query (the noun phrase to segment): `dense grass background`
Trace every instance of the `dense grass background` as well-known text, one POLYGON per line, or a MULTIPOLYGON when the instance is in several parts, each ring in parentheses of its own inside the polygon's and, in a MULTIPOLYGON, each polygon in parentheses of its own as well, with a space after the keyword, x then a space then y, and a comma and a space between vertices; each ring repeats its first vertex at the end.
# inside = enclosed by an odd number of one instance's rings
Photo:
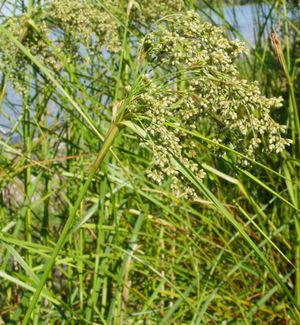
MULTIPOLYGON (((151 159, 151 150, 139 146, 138 135, 130 124, 121 129, 115 123, 117 106, 126 107, 126 84, 135 76, 136 56, 136 40, 162 15, 176 12, 176 2, 156 1, 157 7, 144 1, 115 3, 95 0, 90 3, 107 13, 111 23, 103 27, 101 37, 112 24, 117 24, 120 48, 117 52, 100 50, 91 44, 74 60, 72 40, 62 35, 67 52, 55 53, 64 69, 62 73, 41 61, 33 46, 38 40, 34 39, 29 43, 17 38, 8 27, 8 17, 27 13, 26 22, 20 27, 33 31, 41 14, 38 8, 45 4, 41 1, 12 1, 0 0, 1 34, 14 50, 8 63, 1 54, 2 65, 0 96, 1 105, 0 172, 0 253, 0 324, 264 324, 298 324, 300 307, 300 275, 299 136, 299 52, 299 9, 296 2, 266 1, 268 10, 262 14, 261 1, 254 2, 259 16, 259 36, 255 45, 250 45, 250 55, 238 61, 241 77, 258 81, 263 94, 284 97, 284 106, 272 112, 275 120, 287 125, 287 136, 294 142, 284 153, 269 155, 262 152, 258 162, 252 162, 252 167, 244 168, 235 165, 237 152, 222 158, 216 154, 215 134, 210 132, 210 126, 201 124, 192 135, 199 146, 198 162, 208 174, 202 182, 184 166, 180 166, 181 172, 196 188, 201 199, 195 201, 174 197, 167 179, 160 187, 149 181, 145 173, 151 159), (14 69, 20 57, 24 58, 17 73, 14 69), (292 9, 296 12, 292 17, 288 12, 292 9)), ((194 8, 204 17, 213 21, 209 8, 228 34, 240 38, 240 32, 223 16, 223 2, 187 1, 179 4, 181 10, 194 8)))

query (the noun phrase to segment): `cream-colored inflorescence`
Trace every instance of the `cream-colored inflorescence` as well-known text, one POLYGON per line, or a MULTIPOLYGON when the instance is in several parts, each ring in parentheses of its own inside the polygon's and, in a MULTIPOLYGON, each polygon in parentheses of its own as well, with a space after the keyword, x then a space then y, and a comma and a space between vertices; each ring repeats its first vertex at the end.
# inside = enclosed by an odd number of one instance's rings
POLYGON ((76 40, 81 43, 88 44, 94 36, 98 49, 104 48, 109 51, 114 52, 120 51, 121 47, 118 32, 118 21, 101 7, 92 6, 89 2, 85 1, 61 0, 55 0, 53 1, 49 1, 49 7, 45 16, 45 19, 54 24, 55 28, 59 28, 76 40))
MULTIPOLYGON (((199 167, 198 146, 193 137, 185 131, 194 131, 201 125, 214 135, 216 142, 243 153, 254 160, 262 151, 280 153, 291 141, 284 138, 285 127, 278 124, 270 116, 271 108, 282 106, 280 98, 267 98, 261 94, 257 84, 240 79, 234 62, 238 57, 246 55, 247 51, 241 42, 229 40, 220 29, 202 20, 196 12, 192 11, 176 14, 169 14, 155 25, 153 20, 182 7, 181 1, 158 1, 154 2, 140 1, 138 5, 132 2, 131 23, 155 30, 143 37, 140 54, 136 49, 138 41, 131 40, 132 49, 131 55, 137 55, 138 65, 144 57, 144 64, 139 68, 142 73, 138 80, 130 80, 140 91, 133 98, 128 108, 131 118, 139 120, 146 129, 149 136, 140 143, 151 149, 153 153, 152 165, 147 173, 150 179, 161 185, 167 178, 174 193, 189 198, 197 197, 194 188, 188 185, 178 169, 178 161, 200 178, 204 177, 204 171, 199 167), (170 2, 175 7, 169 8, 170 2)), ((37 8, 30 18, 26 15, 9 19, 4 26, 41 62, 54 72, 61 73, 66 62, 75 62, 76 66, 83 60, 82 49, 89 49, 101 56, 104 49, 111 58, 117 52, 121 53, 121 39, 124 35, 119 30, 118 20, 101 7, 95 6, 89 1, 55 0, 45 2, 43 8, 37 8)), ((24 70, 31 62, 22 51, 4 37, 0 37, 1 58, 0 69, 4 74, 9 73, 10 82, 24 93, 28 87, 24 87, 24 70)), ((109 4, 118 3, 118 0, 112 0, 109 4)), ((241 160, 246 165, 249 160, 241 160)), ((220 155, 225 152, 219 149, 220 155)), ((101 64, 99 59, 95 64, 101 64)))
MULTIPOLYGON (((84 56, 86 49, 92 48, 95 53, 100 53, 104 50, 110 53, 115 53, 121 51, 121 43, 119 35, 119 24, 116 19, 106 12, 103 8, 94 6, 84 1, 60 0, 46 1, 42 8, 37 7, 30 17, 26 14, 16 17, 9 18, 5 23, 5 28, 41 62, 53 71, 57 72, 61 71, 66 63, 74 62, 79 63, 85 59, 84 56)), ((0 66, 0 70, 6 74, 10 70, 10 79, 16 89, 22 91, 24 87, 22 79, 24 75, 24 70, 30 61, 24 53, 12 42, 8 41, 6 37, 0 37, 1 59, 0 66), (15 59, 11 67, 12 58, 16 58, 15 59)))
MULTIPOLYGON (((242 43, 230 40, 224 36, 222 29, 215 27, 201 19, 194 11, 186 14, 179 14, 164 19, 156 29, 145 37, 142 45, 147 59, 147 74, 142 81, 144 91, 134 98, 130 111, 137 113, 148 132, 147 146, 151 146, 153 151, 152 169, 147 173, 150 178, 160 185, 168 175, 172 180, 172 189, 176 195, 182 194, 186 197, 195 197, 195 193, 191 186, 186 186, 186 182, 180 176, 173 157, 180 160, 187 168, 197 174, 199 178, 204 177, 204 172, 200 169, 196 159, 197 155, 195 140, 181 129, 194 130, 201 124, 206 126, 210 133, 218 135, 215 141, 243 153, 254 160, 262 151, 280 153, 291 141, 282 137, 285 127, 278 124, 270 116, 271 109, 282 105, 282 98, 267 98, 261 94, 257 84, 240 79, 234 62, 238 57, 246 54, 246 50, 242 43)), ((241 163, 247 164, 248 160, 240 160, 241 163)))
POLYGON ((147 24, 152 23, 158 19, 170 14, 178 12, 184 7, 182 0, 157 0, 153 1, 145 0, 141 0, 137 1, 133 1, 132 10, 132 19, 134 23, 143 24, 147 24))

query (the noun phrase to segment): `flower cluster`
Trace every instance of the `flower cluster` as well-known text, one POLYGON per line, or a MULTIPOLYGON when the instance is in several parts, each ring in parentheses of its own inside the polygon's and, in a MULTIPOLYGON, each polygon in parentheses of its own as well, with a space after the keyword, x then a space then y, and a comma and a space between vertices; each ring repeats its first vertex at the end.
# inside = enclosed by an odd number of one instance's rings
POLYGON ((171 188, 176 196, 182 195, 187 198, 192 198, 196 197, 195 191, 192 187, 184 186, 186 182, 183 176, 180 175, 175 159, 180 161, 184 166, 195 173, 200 178, 204 178, 204 172, 199 167, 196 161, 196 143, 190 142, 186 134, 179 129, 178 126, 184 126, 185 122, 193 120, 193 112, 188 118, 186 112, 190 109, 189 97, 185 96, 184 92, 174 91, 171 89, 162 89, 158 83, 153 80, 148 76, 144 76, 142 81, 147 90, 134 98, 128 111, 136 116, 146 128, 150 138, 142 140, 141 145, 151 149, 153 153, 152 164, 147 173, 148 177, 156 183, 161 184, 167 176, 171 179, 171 188))
POLYGON ((93 6, 85 1, 61 0, 55 0, 53 1, 49 1, 49 7, 46 11, 44 19, 53 24, 55 28, 59 28, 75 40, 81 43, 88 44, 93 38, 97 36, 97 40, 100 44, 99 51, 101 47, 111 52, 116 52, 120 51, 121 47, 118 31, 118 24, 115 18, 113 17, 103 9, 93 6))
POLYGON ((132 16, 134 22, 140 23, 144 24, 153 22, 162 17, 175 12, 179 12, 183 7, 183 2, 180 0, 157 0, 155 1, 141 0, 134 3, 132 10, 133 15, 132 16))
MULTIPOLYGON (((27 48, 30 48, 31 53, 37 57, 43 57, 44 61, 51 61, 52 65, 57 63, 53 61, 53 58, 49 51, 47 44, 43 40, 43 34, 48 31, 45 25, 41 24, 39 33, 37 33, 29 22, 29 17, 25 14, 18 17, 13 17, 7 20, 5 26, 12 36, 16 38, 20 42, 27 48)), ((18 47, 12 42, 1 36, 0 41, 1 56, 0 65, 0 71, 5 74, 9 73, 10 81, 16 90, 23 92, 25 91, 24 82, 24 74, 28 61, 26 57, 18 47)))
POLYGON ((215 141, 240 152, 255 160, 262 150, 269 152, 281 152, 291 141, 282 137, 285 128, 274 121, 269 114, 272 107, 278 107, 282 106, 280 98, 267 98, 261 94, 257 84, 240 79, 235 64, 235 60, 246 53, 244 46, 239 42, 230 40, 224 35, 221 29, 203 21, 194 11, 165 18, 157 29, 145 37, 143 44, 143 50, 147 59, 147 74, 142 81, 144 91, 134 98, 130 111, 135 112, 145 127, 150 137, 146 144, 152 146, 153 154, 152 168, 148 173, 150 178, 160 184, 167 176, 171 176, 173 190, 176 195, 182 194, 187 197, 195 197, 192 187, 184 185, 177 168, 171 158, 175 157, 201 178, 205 175, 196 162, 196 144, 193 138, 186 133, 182 129, 190 131, 205 125, 209 133, 218 135, 215 141))
MULTIPOLYGON (((121 45, 119 37, 118 24, 115 18, 111 16, 103 9, 91 5, 83 1, 59 0, 47 1, 42 9, 37 7, 30 17, 26 14, 10 18, 5 22, 5 28, 19 41, 41 62, 51 70, 57 72, 61 71, 65 63, 75 62, 80 63, 83 59, 85 51, 88 47, 93 47, 94 52, 100 53, 104 49, 109 52, 114 53, 120 51, 121 45)), ((1 36, 0 41, 1 56, 0 71, 6 74, 10 71, 10 79, 12 83, 17 90, 24 91, 24 81, 22 80, 26 66, 32 62, 17 47, 13 42, 8 42, 6 38, 1 36), (11 59, 15 57, 14 63, 11 67, 11 59)))
POLYGON ((186 68, 202 68, 203 73, 223 72, 230 75, 238 73, 232 62, 240 55, 247 53, 246 49, 240 41, 231 41, 225 37, 222 29, 202 20, 196 12, 190 11, 184 14, 174 15, 164 20, 155 32, 150 33, 145 37, 144 44, 146 50, 149 46, 148 57, 162 66, 173 66, 179 69, 186 68))

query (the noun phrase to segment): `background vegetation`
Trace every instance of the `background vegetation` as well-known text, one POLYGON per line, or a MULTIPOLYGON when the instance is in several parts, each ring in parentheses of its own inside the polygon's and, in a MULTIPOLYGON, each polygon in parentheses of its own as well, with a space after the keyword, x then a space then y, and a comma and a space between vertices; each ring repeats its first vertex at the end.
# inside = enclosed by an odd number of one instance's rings
MULTIPOLYGON (((225 18, 222 0, 212 7, 210 1, 79 1, 1 0, 0 53, 1 82, 0 93, 1 114, 0 163, 0 324, 300 324, 300 215, 299 176, 300 161, 299 90, 299 8, 297 2, 280 0, 253 3, 258 21, 258 33, 254 44, 247 43, 233 23, 225 18), (209 114, 185 116, 194 106, 186 106, 181 120, 172 120, 172 115, 160 122, 158 131, 150 128, 164 113, 163 108, 171 92, 182 94, 183 104, 191 95, 190 80, 203 76, 199 61, 187 69, 180 56, 173 61, 161 53, 173 50, 166 40, 164 48, 159 47, 160 33, 176 24, 184 24, 184 13, 194 9, 201 18, 223 26, 224 33, 246 42, 250 54, 240 56, 235 62, 238 68, 238 79, 257 80, 262 93, 269 98, 283 96, 283 107, 272 109, 271 116, 284 127, 284 137, 292 140, 292 144, 283 150, 266 150, 272 143, 264 134, 255 156, 238 144, 243 135, 232 130, 230 125, 219 129, 213 123, 223 111, 211 104, 209 114), (172 170, 161 174, 159 161, 166 143, 172 170), (144 35, 155 30, 152 41, 159 40, 152 53, 143 40, 144 35), (164 15, 182 14, 172 23, 158 21, 164 15), (172 142, 162 142, 161 132, 165 127, 172 142), (171 149, 176 137, 185 145, 171 149), (219 141, 227 133, 230 137, 219 141), (196 154, 190 151, 192 144, 196 154)), ((203 83, 217 84, 219 76, 215 70, 206 70, 211 74, 203 83)), ((221 80, 228 86, 233 79, 230 64, 221 80)), ((252 95, 242 93, 238 100, 243 108, 243 97, 252 95)), ((231 97, 239 91, 233 83, 231 97)), ((202 44, 209 47, 211 36, 202 44)))

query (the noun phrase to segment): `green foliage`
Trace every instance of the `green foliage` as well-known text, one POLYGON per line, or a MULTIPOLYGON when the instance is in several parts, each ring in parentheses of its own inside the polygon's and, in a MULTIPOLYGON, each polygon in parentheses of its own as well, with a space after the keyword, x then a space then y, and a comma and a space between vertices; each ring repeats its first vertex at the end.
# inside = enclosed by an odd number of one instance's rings
POLYGON ((0 156, 0 323, 15 324, 230 324, 299 323, 300 293, 299 119, 298 114, 299 100, 296 82, 299 72, 299 29, 288 15, 285 1, 277 1, 270 10, 276 10, 283 23, 278 35, 273 35, 274 50, 268 42, 248 50, 239 40, 229 40, 225 33, 239 34, 223 17, 221 8, 214 8, 225 28, 208 23, 202 14, 210 3, 193 1, 69 1, 2 1, 0 5, 2 16, 0 28, 1 123, 0 156))

